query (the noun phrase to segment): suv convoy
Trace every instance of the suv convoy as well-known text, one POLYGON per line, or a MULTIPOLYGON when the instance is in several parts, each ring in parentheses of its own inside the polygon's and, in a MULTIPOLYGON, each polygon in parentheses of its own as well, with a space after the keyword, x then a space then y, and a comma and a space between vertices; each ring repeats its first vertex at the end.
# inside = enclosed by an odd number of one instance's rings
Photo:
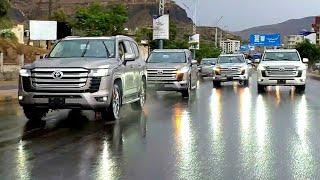
POLYGON ((297 50, 293 49, 289 50, 279 49, 277 50, 266 50, 260 63, 257 69, 258 82, 257 85, 258 93, 264 92, 266 86, 295 86, 297 91, 303 92, 305 90, 306 78, 306 74, 307 66, 303 63, 308 63, 307 57, 302 60, 297 50))
POLYGON ((214 67, 213 74, 213 86, 216 87, 220 87, 222 82, 235 81, 237 81, 243 85, 243 86, 248 87, 249 85, 249 71, 250 69, 248 65, 248 64, 252 63, 248 60, 246 60, 243 54, 223 54, 218 57, 218 60, 216 66, 214 67))
POLYGON ((142 108, 146 99, 146 70, 145 61, 141 58, 137 44, 133 39, 123 36, 116 36, 114 37, 99 37, 85 38, 74 37, 66 38, 58 42, 46 58, 24 66, 20 71, 19 91, 18 95, 20 104, 23 108, 26 116, 29 120, 38 121, 45 116, 49 109, 69 109, 92 110, 102 113, 102 117, 107 120, 114 120, 119 118, 119 113, 120 109, 123 104, 132 104, 133 108, 138 109, 142 108))
POLYGON ((148 84, 148 88, 151 88, 157 91, 176 91, 181 92, 183 97, 190 97, 191 91, 197 87, 198 74, 197 65, 197 61, 193 60, 192 53, 188 50, 175 50, 163 49, 161 50, 155 50, 152 52, 147 60, 148 84))
POLYGON ((212 77, 213 75, 213 69, 216 64, 217 60, 217 58, 205 58, 203 59, 202 60, 200 66, 200 71, 199 69, 200 73, 201 77, 212 77))

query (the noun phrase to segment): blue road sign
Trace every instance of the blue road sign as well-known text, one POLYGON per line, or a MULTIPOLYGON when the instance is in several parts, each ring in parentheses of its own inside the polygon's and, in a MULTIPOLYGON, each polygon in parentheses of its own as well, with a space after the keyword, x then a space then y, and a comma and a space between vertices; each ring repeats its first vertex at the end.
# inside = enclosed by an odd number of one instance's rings
POLYGON ((250 45, 259 46, 280 46, 281 44, 281 35, 279 34, 254 34, 250 35, 250 45))
POLYGON ((248 44, 247 44, 240 46, 240 51, 242 52, 246 52, 253 51, 255 47, 248 44))

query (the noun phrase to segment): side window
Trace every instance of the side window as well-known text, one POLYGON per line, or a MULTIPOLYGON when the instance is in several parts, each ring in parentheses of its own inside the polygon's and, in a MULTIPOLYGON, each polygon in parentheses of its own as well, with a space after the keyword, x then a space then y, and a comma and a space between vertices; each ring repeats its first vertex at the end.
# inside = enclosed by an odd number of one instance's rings
POLYGON ((134 53, 134 51, 133 51, 129 41, 124 41, 125 49, 125 53, 134 53))
POLYGON ((140 57, 140 53, 137 45, 133 42, 131 42, 131 45, 134 52, 136 56, 136 58, 139 58, 140 57))
POLYGON ((118 49, 119 53, 119 58, 122 60, 124 60, 125 48, 124 43, 123 42, 119 42, 118 48, 120 49, 118 49))

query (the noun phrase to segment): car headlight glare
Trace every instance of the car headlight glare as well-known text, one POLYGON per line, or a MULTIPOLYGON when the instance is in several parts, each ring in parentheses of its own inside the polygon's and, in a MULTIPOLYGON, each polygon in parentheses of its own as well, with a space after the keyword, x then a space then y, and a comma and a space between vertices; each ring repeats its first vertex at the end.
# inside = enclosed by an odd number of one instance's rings
POLYGON ((21 69, 19 72, 20 76, 23 77, 30 77, 31 75, 31 74, 30 70, 26 69, 21 69))
POLYGON ((183 74, 188 72, 189 70, 189 68, 188 67, 184 67, 182 68, 176 72, 178 73, 176 74, 183 74))
POLYGON ((92 76, 97 77, 102 77, 110 75, 109 74, 109 70, 107 69, 96 69, 91 71, 94 71, 92 72, 92 76))

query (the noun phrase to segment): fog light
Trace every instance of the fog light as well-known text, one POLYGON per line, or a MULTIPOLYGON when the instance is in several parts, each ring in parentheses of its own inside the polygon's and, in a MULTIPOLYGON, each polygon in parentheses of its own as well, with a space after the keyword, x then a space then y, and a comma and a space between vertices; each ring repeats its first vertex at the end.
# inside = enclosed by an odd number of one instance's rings
POLYGON ((103 97, 102 100, 105 102, 107 102, 108 98, 107 97, 103 97))
POLYGON ((106 97, 97 97, 95 98, 97 102, 107 102, 108 98, 106 97))
POLYGON ((21 101, 23 100, 23 96, 18 96, 18 100, 21 101))

